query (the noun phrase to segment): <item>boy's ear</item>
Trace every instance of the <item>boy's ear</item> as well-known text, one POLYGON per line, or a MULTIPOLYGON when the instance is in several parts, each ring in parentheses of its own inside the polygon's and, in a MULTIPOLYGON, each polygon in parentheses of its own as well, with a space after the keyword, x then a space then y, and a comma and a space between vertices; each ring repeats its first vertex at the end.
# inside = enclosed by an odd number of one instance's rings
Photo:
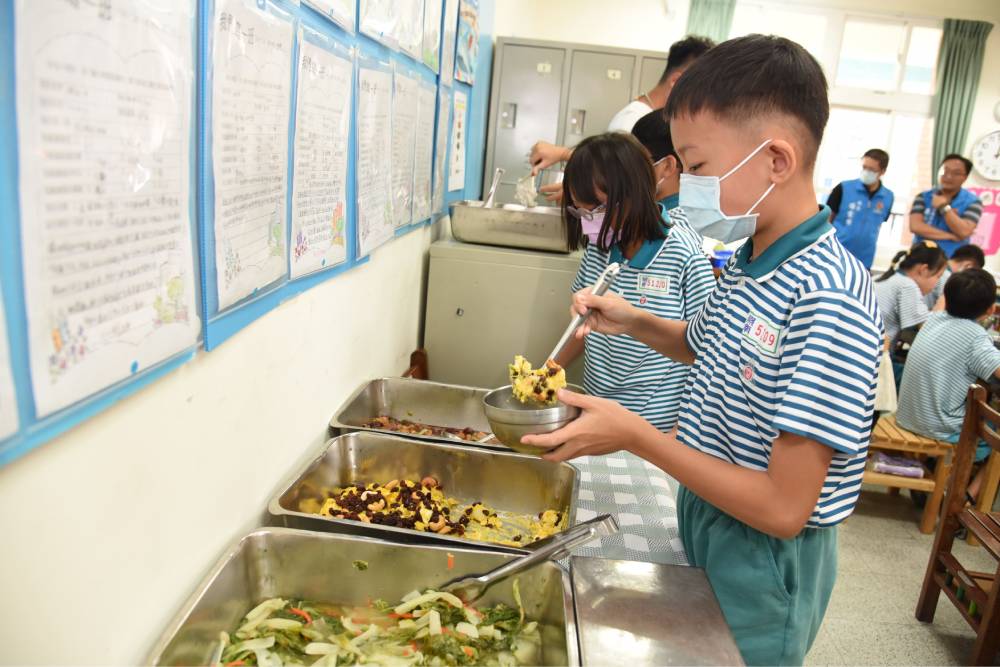
POLYGON ((792 144, 782 139, 776 139, 767 145, 766 149, 770 162, 770 169, 773 183, 780 184, 788 181, 797 173, 799 165, 799 158, 792 144))
POLYGON ((671 155, 666 157, 666 162, 668 173, 668 177, 678 176, 683 171, 683 167, 679 159, 671 155))

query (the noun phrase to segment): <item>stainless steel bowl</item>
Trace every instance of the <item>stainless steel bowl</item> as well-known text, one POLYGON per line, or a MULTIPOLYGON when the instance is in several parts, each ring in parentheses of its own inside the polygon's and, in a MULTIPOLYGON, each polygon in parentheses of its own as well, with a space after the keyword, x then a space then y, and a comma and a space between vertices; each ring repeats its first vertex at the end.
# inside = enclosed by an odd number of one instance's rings
MULTIPOLYGON (((520 453, 541 456, 547 449, 521 443, 521 439, 524 435, 549 433, 564 427, 579 416, 581 409, 559 402, 549 407, 540 407, 538 403, 522 403, 513 396, 511 386, 507 385, 489 392, 483 399, 484 412, 494 434, 503 444, 520 453)), ((580 393, 585 393, 581 387, 568 384, 567 389, 580 393)))

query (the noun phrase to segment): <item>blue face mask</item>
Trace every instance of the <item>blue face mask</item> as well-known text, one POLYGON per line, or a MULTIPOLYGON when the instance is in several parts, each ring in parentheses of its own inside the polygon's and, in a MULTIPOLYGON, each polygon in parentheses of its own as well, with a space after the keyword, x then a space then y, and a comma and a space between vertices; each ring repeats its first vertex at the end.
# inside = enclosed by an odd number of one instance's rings
POLYGON ((721 209, 721 182, 741 168, 767 145, 772 140, 768 139, 761 144, 745 158, 722 177, 681 174, 680 183, 679 205, 685 212, 692 227, 703 236, 728 243, 752 236, 755 230, 757 215, 753 211, 768 196, 775 186, 773 182, 745 214, 737 216, 728 216, 721 209))

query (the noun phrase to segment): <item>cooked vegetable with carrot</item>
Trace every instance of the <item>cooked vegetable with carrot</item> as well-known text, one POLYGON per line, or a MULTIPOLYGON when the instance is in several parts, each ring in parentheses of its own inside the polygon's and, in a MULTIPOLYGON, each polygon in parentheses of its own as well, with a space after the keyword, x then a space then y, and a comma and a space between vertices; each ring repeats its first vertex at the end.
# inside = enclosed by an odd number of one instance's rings
POLYGON ((395 607, 373 603, 367 607, 353 608, 274 598, 264 601, 248 613, 232 635, 222 633, 219 640, 222 644, 221 660, 216 664, 231 667, 305 665, 324 667, 359 664, 374 665, 498 665, 502 667, 539 664, 541 657, 541 639, 537 622, 526 622, 516 581, 514 587, 518 609, 501 604, 479 609, 466 606, 452 594, 432 590, 410 592, 395 607))

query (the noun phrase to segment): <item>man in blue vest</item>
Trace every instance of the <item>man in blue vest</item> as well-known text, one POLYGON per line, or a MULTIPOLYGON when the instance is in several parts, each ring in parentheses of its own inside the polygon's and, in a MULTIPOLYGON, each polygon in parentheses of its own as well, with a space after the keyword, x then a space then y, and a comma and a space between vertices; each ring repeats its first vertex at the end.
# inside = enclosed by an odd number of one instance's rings
POLYGON ((958 154, 949 154, 943 159, 938 176, 939 188, 928 190, 917 195, 910 212, 910 230, 914 235, 914 244, 927 240, 934 240, 950 259, 956 249, 968 244, 981 216, 983 205, 976 195, 962 187, 972 170, 973 162, 958 154))
POLYGON ((888 219, 894 203, 894 194, 881 181, 889 162, 889 154, 882 149, 870 149, 862 157, 862 169, 860 178, 841 182, 831 192, 826 203, 831 209, 831 221, 836 230, 836 234, 842 245, 866 267, 870 269, 874 259, 880 225, 888 219))

